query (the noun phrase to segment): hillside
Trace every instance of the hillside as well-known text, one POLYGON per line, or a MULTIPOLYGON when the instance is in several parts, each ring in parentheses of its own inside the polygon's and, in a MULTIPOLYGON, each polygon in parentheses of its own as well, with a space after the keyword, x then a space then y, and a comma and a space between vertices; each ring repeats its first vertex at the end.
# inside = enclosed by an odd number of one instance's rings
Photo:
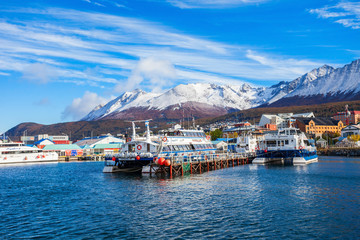
POLYGON ((295 113, 314 112, 316 117, 332 117, 335 113, 344 111, 344 107, 347 103, 349 106, 349 110, 360 110, 360 101, 345 101, 343 102, 329 103, 325 103, 317 105, 290 106, 282 107, 261 107, 239 111, 222 116, 214 118, 201 119, 197 121, 199 124, 203 125, 212 123, 217 122, 234 120, 241 121, 248 121, 252 123, 260 121, 261 115, 266 113, 271 114, 282 113, 286 113, 290 112, 295 113))
MULTIPOLYGON (((6 132, 6 135, 10 137, 13 140, 19 140, 20 136, 23 135, 25 130, 27 130, 27 136, 47 133, 55 135, 60 135, 64 133, 71 136, 72 140, 80 139, 84 137, 93 135, 94 136, 110 133, 114 135, 120 133, 125 134, 126 132, 130 133, 131 124, 122 120, 99 120, 97 121, 85 121, 61 123, 49 125, 44 125, 33 123, 24 123, 20 124, 6 132)), ((347 102, 329 103, 317 105, 282 107, 265 107, 249 109, 236 112, 214 118, 205 118, 196 120, 196 124, 203 126, 204 125, 224 121, 232 120, 243 121, 258 122, 262 114, 267 113, 282 113, 291 112, 295 113, 308 112, 314 112, 315 116, 322 117, 330 117, 337 112, 345 110, 344 109, 345 104, 348 104, 350 110, 360 110, 360 101, 345 101, 347 102)), ((155 121, 151 121, 150 126, 152 131, 156 132, 161 129, 172 126, 166 121, 157 120, 155 121)), ((140 133, 145 130, 143 124, 136 124, 141 129, 137 130, 140 133)))

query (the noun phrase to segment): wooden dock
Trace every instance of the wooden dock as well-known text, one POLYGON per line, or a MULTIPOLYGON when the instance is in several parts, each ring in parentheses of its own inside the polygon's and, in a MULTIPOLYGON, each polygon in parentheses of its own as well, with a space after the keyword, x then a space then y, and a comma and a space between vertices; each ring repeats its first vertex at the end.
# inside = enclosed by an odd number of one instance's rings
POLYGON ((243 165, 251 163, 255 156, 249 154, 229 153, 221 153, 219 154, 207 154, 203 155, 183 156, 171 156, 173 157, 160 156, 154 159, 154 162, 149 165, 146 173, 150 174, 151 177, 153 175, 168 176, 171 178, 178 176, 183 176, 189 174, 200 174, 211 171, 232 167, 243 165))

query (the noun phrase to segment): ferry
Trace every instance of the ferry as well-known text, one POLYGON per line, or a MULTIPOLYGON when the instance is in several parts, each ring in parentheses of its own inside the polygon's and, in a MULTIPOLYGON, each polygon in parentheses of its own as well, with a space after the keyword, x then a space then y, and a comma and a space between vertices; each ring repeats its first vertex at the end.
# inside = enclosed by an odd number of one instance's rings
POLYGON ((285 164, 294 165, 302 165, 318 161, 318 155, 317 157, 316 147, 310 145, 306 136, 300 130, 292 127, 288 128, 279 129, 277 133, 269 134, 264 135, 264 139, 259 142, 259 146, 257 148, 257 157, 253 161, 254 164, 264 164, 277 161, 281 161, 285 164))
POLYGON ((13 142, 7 143, 0 142, 0 164, 8 164, 29 163, 52 162, 58 162, 58 154, 54 152, 43 152, 43 150, 36 147, 32 147, 26 146, 22 143, 13 142))
MULTIPOLYGON (((155 155, 159 154, 160 145, 158 142, 154 141, 154 137, 150 136, 149 121, 151 120, 146 120, 142 121, 132 121, 132 137, 128 139, 126 143, 122 147, 119 153, 115 154, 109 154, 105 156, 105 166, 103 170, 104 173, 129 172, 138 172, 142 170, 143 166, 145 166, 152 162, 155 155), (145 122, 146 132, 146 137, 140 137, 136 135, 136 127, 135 122, 145 122)), ((156 141, 159 138, 155 138, 156 141)))
POLYGON ((210 142, 210 137, 205 134, 203 130, 193 129, 187 130, 178 125, 168 130, 160 131, 159 135, 153 136, 150 135, 149 124, 149 120, 145 120, 146 132, 146 137, 137 137, 135 130, 135 122, 143 122, 141 121, 136 121, 132 122, 133 133, 131 140, 124 144, 119 154, 105 156, 105 166, 103 172, 105 173, 122 172, 133 172, 142 171, 142 173, 150 173, 150 163, 158 159, 163 158, 167 159, 177 157, 187 158, 195 155, 204 157, 205 154, 214 154, 217 148, 210 142))

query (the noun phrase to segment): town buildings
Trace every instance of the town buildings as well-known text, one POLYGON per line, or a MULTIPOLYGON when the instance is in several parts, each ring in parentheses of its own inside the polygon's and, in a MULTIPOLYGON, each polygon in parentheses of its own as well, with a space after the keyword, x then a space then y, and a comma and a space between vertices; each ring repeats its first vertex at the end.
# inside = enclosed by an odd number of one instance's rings
POLYGON ((340 112, 336 113, 333 117, 333 119, 337 120, 341 120, 343 123, 347 125, 352 124, 358 124, 360 121, 360 111, 349 111, 350 115, 348 117, 346 113, 347 112, 340 112))
POLYGON ((299 128, 302 131, 306 133, 321 137, 323 133, 336 133, 340 134, 342 129, 344 128, 344 123, 341 121, 329 118, 317 117, 319 118, 310 118, 298 117, 295 122, 295 126, 299 128))

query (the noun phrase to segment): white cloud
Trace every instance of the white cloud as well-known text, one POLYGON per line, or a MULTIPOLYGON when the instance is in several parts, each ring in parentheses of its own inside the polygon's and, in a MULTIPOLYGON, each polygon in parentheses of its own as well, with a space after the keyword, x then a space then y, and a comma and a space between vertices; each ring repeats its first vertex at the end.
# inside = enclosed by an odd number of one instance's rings
POLYGON ((104 98, 92 92, 86 91, 83 96, 83 97, 79 98, 75 98, 69 106, 67 106, 62 114, 62 118, 65 119, 79 120, 80 119, 86 115, 91 111, 97 106, 100 104, 105 104, 110 101, 113 97, 109 99, 104 98))
POLYGON ((168 0, 166 1, 176 7, 184 9, 199 8, 228 8, 237 7, 250 4, 254 4, 261 3, 266 1, 268 0, 168 0))
POLYGON ((53 67, 46 64, 40 63, 33 63, 35 64, 30 64, 26 67, 24 68, 23 73, 23 78, 34 83, 43 84, 56 80, 58 76, 57 69, 53 67))
MULTIPOLYGON (((236 82, 245 79, 252 81, 267 80, 291 80, 297 77, 299 72, 304 73, 324 63, 308 62, 299 68, 298 63, 303 61, 264 53, 257 51, 256 56, 267 56, 267 59, 282 59, 282 63, 289 64, 287 68, 274 64, 267 64, 254 58, 253 54, 249 54, 248 47, 212 41, 200 36, 193 36, 176 30, 157 23, 132 18, 99 13, 92 13, 66 9, 49 8, 44 10, 22 9, 14 12, 26 14, 34 19, 25 21, 0 21, 0 71, 6 71, 23 72, 26 67, 35 61, 56 68, 59 77, 57 81, 84 85, 105 87, 112 90, 114 86, 139 87, 154 87, 163 88, 176 81, 165 82, 166 77, 154 77, 153 73, 140 64, 157 66, 155 60, 151 63, 148 59, 157 59, 153 56, 162 56, 156 62, 168 62, 176 72, 186 71, 187 75, 203 81, 219 79, 219 83, 226 79, 236 82), (298 67, 299 71, 288 70, 298 67), (47 17, 46 23, 42 21, 43 17, 47 17), (92 67, 92 71, 85 70, 92 67)), ((185 75, 178 75, 183 82, 185 75)))
POLYGON ((354 29, 360 29, 360 2, 354 2, 342 1, 344 2, 340 2, 335 5, 331 6, 326 6, 322 8, 309 10, 310 13, 317 14, 319 18, 320 17, 326 19, 330 18, 334 20, 334 22, 341 24, 346 27, 350 27, 354 29))
POLYGON ((141 59, 133 71, 125 84, 118 84, 115 88, 115 92, 121 92, 125 91, 132 90, 140 86, 141 84, 150 88, 155 92, 163 90, 164 87, 168 87, 172 85, 172 80, 176 78, 176 74, 175 69, 171 62, 167 60, 150 57, 150 58, 141 59))
POLYGON ((34 105, 41 106, 45 106, 50 104, 50 100, 47 98, 43 98, 38 101, 34 102, 34 105))

